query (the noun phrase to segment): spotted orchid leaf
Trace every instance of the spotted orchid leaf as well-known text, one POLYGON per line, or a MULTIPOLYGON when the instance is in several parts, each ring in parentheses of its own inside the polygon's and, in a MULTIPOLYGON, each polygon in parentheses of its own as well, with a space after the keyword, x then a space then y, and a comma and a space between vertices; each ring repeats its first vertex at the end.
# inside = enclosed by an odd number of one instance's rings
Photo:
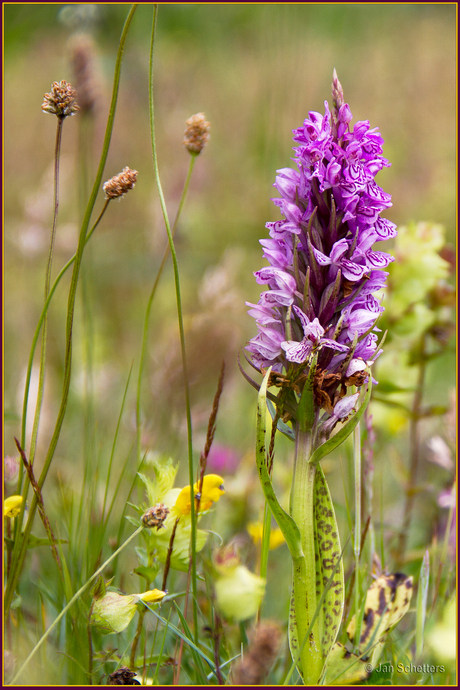
POLYGON ((344 576, 339 535, 335 513, 329 489, 321 466, 318 464, 316 469, 314 493, 315 558, 316 562, 316 596, 318 603, 324 593, 321 610, 319 614, 319 622, 322 651, 323 656, 326 657, 336 640, 341 623, 344 605, 344 576))

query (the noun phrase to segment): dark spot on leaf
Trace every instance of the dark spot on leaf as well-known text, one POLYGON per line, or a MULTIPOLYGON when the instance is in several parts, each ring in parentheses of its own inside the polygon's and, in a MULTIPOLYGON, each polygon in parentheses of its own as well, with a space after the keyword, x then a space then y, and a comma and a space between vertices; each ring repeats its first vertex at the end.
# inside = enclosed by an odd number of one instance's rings
POLYGON ((369 608, 366 612, 363 619, 364 626, 365 626, 361 636, 360 641, 362 643, 367 640, 372 629, 374 621, 375 613, 373 609, 369 608))
POLYGON ((383 587, 379 590, 379 603, 377 611, 378 615, 382 615, 386 607, 387 603, 387 601, 385 595, 385 591, 383 587))

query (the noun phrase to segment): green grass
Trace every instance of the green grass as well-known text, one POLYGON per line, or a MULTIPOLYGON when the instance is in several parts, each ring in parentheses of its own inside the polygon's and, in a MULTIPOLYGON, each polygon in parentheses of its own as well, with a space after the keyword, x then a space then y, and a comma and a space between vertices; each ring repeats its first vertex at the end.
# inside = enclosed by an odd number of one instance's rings
MULTIPOLYGON (((12 610, 5 624, 5 648, 15 654, 14 670, 6 671, 5 682, 51 685, 106 684, 108 675, 129 662, 141 608, 145 610, 133 668, 144 683, 205 685, 231 681, 231 667, 251 638, 255 617, 240 624, 217 614, 214 591, 217 547, 236 539, 246 568, 268 579, 260 620, 277 620, 286 638, 291 586, 290 556, 286 545, 268 551, 270 519, 258 479, 255 454, 257 395, 238 372, 237 353, 254 333, 244 302, 259 299, 252 272, 262 265, 259 239, 265 235, 264 223, 279 217, 270 200, 276 170, 290 164, 291 131, 328 98, 332 71, 335 66, 356 120, 367 119, 381 130, 392 165, 378 180, 394 197, 388 218, 403 226, 414 220, 442 223, 446 246, 455 239, 455 19, 453 6, 191 5, 160 5, 153 62, 149 66, 153 6, 96 5, 96 16, 78 20, 78 7, 60 6, 5 6, 5 455, 16 455, 15 435, 29 458, 40 353, 34 351, 47 314, 46 372, 34 464, 61 565, 60 571, 48 546, 27 544, 28 533, 45 542, 46 534, 30 487, 22 535, 22 516, 5 522, 6 603, 12 610), (143 605, 124 631, 106 636, 88 622, 97 572, 126 595, 161 587, 164 565, 144 550, 150 539, 134 534, 147 496, 138 472, 153 480, 155 458, 171 457, 178 470, 174 487, 194 484, 222 359, 227 367, 214 444, 230 448, 238 458, 237 467, 220 472, 227 492, 199 524, 210 533, 203 551, 192 549, 190 573, 170 569, 167 596, 161 606, 143 605), (54 123, 40 112, 41 99, 53 80, 74 80, 68 42, 83 27, 93 39, 92 77, 97 98, 94 114, 68 118, 64 125, 60 169, 60 199, 50 296, 44 307, 43 288, 52 218, 54 123), (193 164, 181 143, 186 118, 201 110, 211 122, 211 141, 193 164), (136 187, 120 203, 110 203, 95 227, 94 220, 103 208, 102 183, 127 165, 140 171, 136 187), (246 530, 248 522, 264 522, 264 541, 254 546, 246 530), (151 580, 133 572, 146 560, 151 580), (167 239, 175 260, 162 263, 167 239)), ((375 367, 377 402, 369 403, 377 438, 367 459, 364 419, 354 434, 364 442, 362 469, 370 473, 373 495, 362 485, 361 536, 370 510, 371 521, 359 560, 354 555, 356 482, 351 438, 321 461, 332 494, 343 550, 346 608, 338 640, 348 644, 346 629, 353 615, 364 616, 365 594, 377 575, 401 571, 414 578, 414 593, 408 613, 386 639, 378 666, 364 684, 455 684, 454 632, 450 604, 455 591, 454 511, 439 504, 439 495, 454 484, 453 469, 430 462, 426 442, 438 434, 453 451, 455 425, 448 396, 455 372, 451 305, 437 305, 423 287, 417 298, 431 319, 423 333, 403 330, 415 307, 401 317, 387 294, 385 357, 375 367), (414 494, 411 518, 400 541, 409 495, 414 494)), ((277 433, 272 482, 282 508, 288 510, 294 445, 277 433)), ((301 683, 285 641, 267 669, 265 684, 301 683)), ((7 485, 6 495, 17 494, 17 486, 7 485)))

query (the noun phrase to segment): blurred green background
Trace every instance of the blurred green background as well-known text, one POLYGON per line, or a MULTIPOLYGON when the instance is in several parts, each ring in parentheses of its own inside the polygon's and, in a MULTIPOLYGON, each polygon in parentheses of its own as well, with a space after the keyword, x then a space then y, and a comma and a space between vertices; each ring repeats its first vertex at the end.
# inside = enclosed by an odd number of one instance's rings
MULTIPOLYGON (((264 224, 280 217, 271 200, 276 170, 291 165, 292 129, 301 125, 312 109, 323 113, 335 66, 355 121, 368 120, 385 138, 384 154, 393 164, 378 175, 377 181, 394 199, 386 216, 399 225, 416 219, 444 224, 448 242, 454 243, 456 216, 456 5, 448 4, 186 4, 160 5, 154 65, 155 114, 160 172, 170 216, 174 218, 190 158, 181 143, 187 117, 202 110, 211 124, 211 140, 197 161, 177 236, 189 363, 195 450, 201 449, 222 358, 228 365, 215 441, 232 448, 243 459, 240 473, 229 481, 229 490, 247 497, 246 510, 236 514, 223 508, 219 530, 227 537, 244 528, 244 519, 258 517, 263 498, 252 470, 256 395, 237 370, 237 353, 256 332, 255 322, 246 314, 245 300, 257 302, 260 291, 252 274, 264 264, 259 239, 268 236, 264 224)), ((120 463, 132 449, 135 433, 135 387, 147 300, 162 257, 166 237, 152 171, 148 110, 148 59, 152 5, 141 5, 136 12, 126 45, 115 126, 104 180, 128 166, 139 171, 138 184, 120 203, 111 203, 87 250, 76 323, 73 377, 69 408, 53 465, 55 478, 69 487, 81 474, 82 461, 92 454, 101 474, 107 464, 126 381, 134 363, 116 459, 120 463)), ((19 430, 25 371, 31 341, 43 301, 44 274, 52 215, 52 180, 55 121, 39 109, 53 80, 74 81, 71 44, 82 31, 93 40, 92 78, 96 102, 87 188, 91 188, 102 145, 118 41, 129 5, 4 5, 5 56, 4 73, 5 131, 5 367, 6 453, 15 454, 13 437, 19 430)), ((186 429, 173 275, 169 261, 154 302, 142 399, 145 449, 168 453, 181 464, 181 477, 186 484, 186 429)), ((79 114, 64 122, 60 204, 54 265, 55 273, 75 252, 81 211, 78 159, 80 147, 79 114)), ((47 382, 37 458, 39 467, 55 423, 62 382, 67 277, 59 288, 50 309, 47 382)), ((386 471, 387 464, 405 464, 407 426, 402 425, 400 438, 390 441, 383 425, 378 431, 376 471, 385 474, 382 494, 389 509, 385 520, 396 526, 401 517, 402 489, 396 474, 386 471)), ((453 355, 428 375, 428 394, 445 401, 456 382, 453 355)), ((338 470, 330 485, 339 503, 343 501, 342 474, 338 470)), ((290 467, 291 447, 281 441, 278 457, 290 467)), ((290 479, 280 476, 287 492, 290 479)), ((96 211, 103 206, 102 189, 96 211)))

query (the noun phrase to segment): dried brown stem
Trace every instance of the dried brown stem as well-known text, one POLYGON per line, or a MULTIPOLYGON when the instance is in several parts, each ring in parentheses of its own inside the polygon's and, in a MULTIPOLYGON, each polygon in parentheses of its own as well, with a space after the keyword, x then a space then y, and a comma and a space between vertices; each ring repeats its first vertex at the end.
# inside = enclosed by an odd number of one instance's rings
POLYGON ((208 423, 207 434, 204 449, 200 455, 200 461, 199 465, 200 469, 199 484, 197 503, 197 514, 199 509, 200 499, 202 491, 203 481, 207 463, 207 459, 211 448, 214 437, 216 426, 216 421, 220 399, 222 393, 224 380, 225 368, 225 362, 222 362, 217 389, 215 395, 211 412, 208 423))
POLYGON ((166 587, 167 579, 170 568, 171 559, 172 555, 175 536, 178 524, 180 518, 177 518, 174 524, 173 530, 172 531, 170 540, 166 559, 163 579, 162 586, 162 592, 166 591, 166 587))
POLYGON ((34 475, 33 469, 27 460, 25 453, 16 437, 14 438, 15 442, 22 459, 25 468, 31 485, 36 496, 38 511, 46 531, 50 544, 53 556, 62 576, 62 568, 56 545, 56 540, 53 534, 48 517, 46 516, 42 494, 34 475))

